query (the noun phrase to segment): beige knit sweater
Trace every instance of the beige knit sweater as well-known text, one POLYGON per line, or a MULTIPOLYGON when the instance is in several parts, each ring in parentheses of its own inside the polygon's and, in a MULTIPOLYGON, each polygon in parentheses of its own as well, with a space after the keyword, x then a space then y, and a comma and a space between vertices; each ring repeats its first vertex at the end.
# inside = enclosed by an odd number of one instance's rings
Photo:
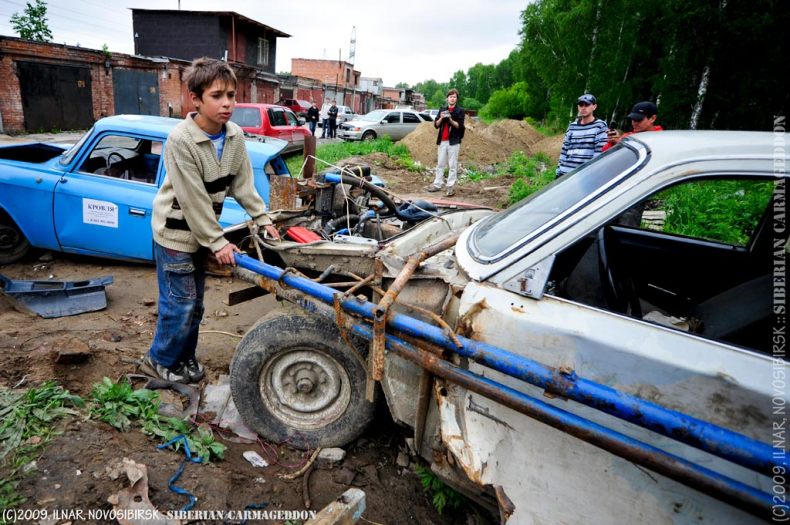
POLYGON ((242 129, 232 122, 226 123, 226 136, 221 162, 217 157, 216 151, 209 138, 193 120, 194 112, 171 130, 166 143, 164 155, 166 177, 154 200, 152 222, 154 240, 163 247, 186 252, 194 253, 203 245, 215 253, 228 244, 218 220, 224 199, 231 194, 255 221, 261 225, 265 224, 265 204, 254 188, 252 169, 246 148, 242 129))

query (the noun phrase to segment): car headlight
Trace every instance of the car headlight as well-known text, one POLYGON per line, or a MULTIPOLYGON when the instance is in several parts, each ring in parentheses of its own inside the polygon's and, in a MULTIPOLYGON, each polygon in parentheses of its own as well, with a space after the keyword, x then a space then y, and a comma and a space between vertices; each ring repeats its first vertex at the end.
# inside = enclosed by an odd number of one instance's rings
POLYGON ((361 128, 359 127, 355 127, 351 129, 353 129, 353 131, 357 132, 361 131, 361 128))

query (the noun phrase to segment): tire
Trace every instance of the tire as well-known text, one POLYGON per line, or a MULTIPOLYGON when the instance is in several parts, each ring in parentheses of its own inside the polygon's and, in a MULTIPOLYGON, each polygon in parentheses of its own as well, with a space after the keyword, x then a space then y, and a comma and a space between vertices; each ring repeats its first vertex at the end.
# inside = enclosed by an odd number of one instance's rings
POLYGON ((27 239, 24 234, 12 220, 6 216, 0 210, 0 265, 11 264, 23 258, 29 252, 31 247, 27 239))
POLYGON ((376 403, 370 403, 365 400, 366 370, 364 365, 365 345, 355 344, 360 353, 355 354, 341 337, 337 328, 319 317, 311 316, 299 310, 287 309, 261 319, 244 337, 236 349, 230 368, 230 383, 233 400, 245 423, 253 430, 269 441, 288 444, 301 449, 344 446, 359 436, 372 420, 376 403))
POLYGON ((364 132, 362 136, 362 140, 364 141, 368 141, 375 140, 376 138, 376 133, 373 131, 367 130, 369 131, 364 132))

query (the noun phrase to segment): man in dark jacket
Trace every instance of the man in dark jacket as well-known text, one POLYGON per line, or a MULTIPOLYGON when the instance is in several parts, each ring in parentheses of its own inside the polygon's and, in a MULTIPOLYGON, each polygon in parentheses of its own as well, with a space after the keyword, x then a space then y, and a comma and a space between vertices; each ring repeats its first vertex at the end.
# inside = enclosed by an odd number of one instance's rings
POLYGON ((315 136, 315 132, 319 118, 319 111, 316 102, 312 102, 312 104, 307 113, 307 121, 312 135, 315 136))
POLYGON ((439 114, 434 122, 434 126, 438 131, 436 142, 438 146, 438 160, 433 184, 426 189, 430 192, 436 192, 441 190, 444 184, 444 173, 445 167, 449 167, 446 195, 452 197, 455 193, 454 187, 457 181, 457 168, 461 142, 463 138, 465 129, 464 124, 464 110, 457 105, 458 91, 452 87, 447 94, 447 105, 441 108, 439 114))
POLYGON ((331 106, 328 111, 329 123, 329 138, 335 138, 336 136, 337 121, 338 109, 334 100, 331 101, 331 106))

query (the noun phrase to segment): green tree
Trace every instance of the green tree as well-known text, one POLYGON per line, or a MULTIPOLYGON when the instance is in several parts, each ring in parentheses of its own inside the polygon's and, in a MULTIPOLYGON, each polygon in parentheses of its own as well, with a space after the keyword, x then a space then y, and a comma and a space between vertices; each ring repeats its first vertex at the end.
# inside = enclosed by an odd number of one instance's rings
POLYGON ((47 10, 47 4, 42 0, 35 0, 35 3, 27 2, 23 14, 15 13, 11 16, 10 21, 13 30, 17 32, 22 39, 46 42, 52 40, 52 34, 49 28, 46 16, 47 10))
POLYGON ((396 84, 395 87, 401 89, 410 89, 408 83, 404 82, 400 82, 396 84))
POLYGON ((481 113, 484 118, 488 119, 505 118, 522 119, 526 116, 529 105, 529 98, 527 86, 525 82, 519 82, 507 88, 495 91, 491 96, 487 104, 482 108, 481 113))
POLYGON ((467 110, 478 111, 484 105, 479 101, 472 97, 465 97, 461 100, 460 104, 463 108, 467 110))

